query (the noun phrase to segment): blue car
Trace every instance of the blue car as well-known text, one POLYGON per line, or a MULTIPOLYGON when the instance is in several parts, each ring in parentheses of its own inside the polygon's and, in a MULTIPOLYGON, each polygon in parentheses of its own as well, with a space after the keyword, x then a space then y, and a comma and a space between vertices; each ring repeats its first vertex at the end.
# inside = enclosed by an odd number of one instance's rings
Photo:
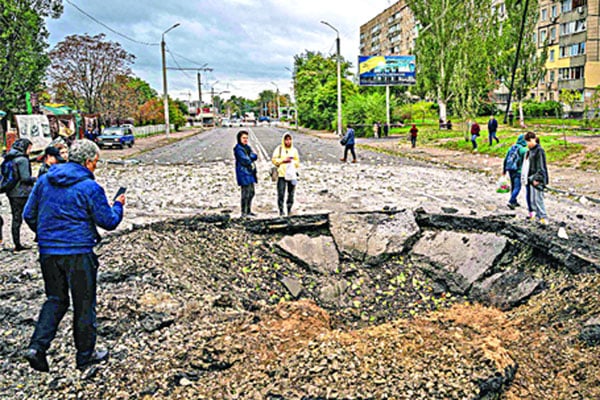
POLYGON ((117 147, 121 149, 127 146, 131 148, 134 144, 135 140, 132 129, 129 127, 120 126, 122 127, 110 127, 103 130, 102 134, 98 136, 96 142, 101 149, 105 147, 117 147))

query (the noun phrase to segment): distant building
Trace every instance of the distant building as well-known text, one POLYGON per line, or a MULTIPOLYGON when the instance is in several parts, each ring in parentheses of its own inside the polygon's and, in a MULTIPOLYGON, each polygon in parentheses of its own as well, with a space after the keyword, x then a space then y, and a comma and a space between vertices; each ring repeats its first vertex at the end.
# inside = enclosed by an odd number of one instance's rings
MULTIPOLYGON (((582 112, 585 106, 589 105, 596 88, 600 83, 600 0, 538 0, 540 14, 535 32, 530 32, 526 37, 535 40, 540 51, 548 45, 548 58, 546 64, 547 71, 544 78, 530 92, 529 97, 540 101, 559 100, 559 93, 563 90, 578 90, 581 94, 581 101, 576 104, 573 111, 582 112)), ((360 27, 360 55, 402 55, 413 54, 420 26, 405 0, 399 0, 372 19, 360 27)), ((494 93, 493 97, 499 105, 506 104, 509 90, 502 85, 494 93)), ((493 8, 502 15, 506 13, 503 0, 493 0, 493 8)))
POLYGON ((540 0, 540 13, 536 31, 533 36, 539 48, 548 47, 548 58, 546 64, 547 72, 545 76, 530 93, 530 97, 542 101, 559 99, 559 93, 563 90, 575 90, 581 93, 581 100, 577 103, 572 111, 580 112, 584 110, 585 105, 589 105, 596 88, 600 83, 600 20, 599 16, 600 4, 599 0, 564 0, 560 1, 540 0))
POLYGON ((400 0, 386 9, 381 13, 360 27, 360 55, 405 55, 414 54, 414 51, 418 29, 418 25, 415 21, 413 13, 406 4, 405 0, 400 0))

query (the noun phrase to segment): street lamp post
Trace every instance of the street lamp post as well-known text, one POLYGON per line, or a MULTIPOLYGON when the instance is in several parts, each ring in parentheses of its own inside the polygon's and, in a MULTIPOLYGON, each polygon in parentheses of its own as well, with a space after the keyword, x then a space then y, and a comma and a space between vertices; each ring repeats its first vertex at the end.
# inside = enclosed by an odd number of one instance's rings
POLYGON ((338 136, 342 136, 342 106, 341 83, 341 71, 340 48, 340 42, 339 31, 329 23, 325 21, 321 21, 322 24, 326 25, 335 31, 337 35, 336 41, 337 57, 337 132, 338 136))
POLYGON ((296 98, 295 89, 295 78, 294 71, 293 71, 288 67, 283 67, 287 70, 292 73, 292 87, 291 87, 293 99, 294 111, 295 115, 294 116, 296 126, 296 130, 298 130, 298 114, 296 98))
POLYGON ((276 95, 277 111, 276 115, 277 119, 280 119, 280 102, 279 89, 277 84, 273 82, 271 82, 276 88, 276 95))
POLYGON ((168 29, 162 33, 161 47, 162 61, 163 89, 164 101, 165 127, 165 131, 166 137, 169 137, 170 130, 169 113, 168 98, 167 83, 166 66, 165 47, 166 47, 164 38, 165 34, 172 30, 180 25, 180 23, 176 23, 168 29))

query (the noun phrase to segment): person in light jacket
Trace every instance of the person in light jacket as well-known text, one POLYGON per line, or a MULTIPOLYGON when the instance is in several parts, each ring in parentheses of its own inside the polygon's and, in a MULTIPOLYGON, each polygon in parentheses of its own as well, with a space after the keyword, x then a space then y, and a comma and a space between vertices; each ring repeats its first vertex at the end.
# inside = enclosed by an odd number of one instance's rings
POLYGON ((285 192, 287 187, 287 200, 285 203, 287 206, 287 215, 290 216, 294 201, 294 194, 297 181, 297 174, 295 180, 289 173, 288 168, 292 167, 293 169, 298 170, 300 166, 299 154, 297 150, 293 145, 293 139, 291 133, 285 132, 282 138, 281 145, 277 146, 274 151, 272 157, 272 162, 278 169, 277 192, 277 202, 280 216, 285 216, 284 208, 285 192))

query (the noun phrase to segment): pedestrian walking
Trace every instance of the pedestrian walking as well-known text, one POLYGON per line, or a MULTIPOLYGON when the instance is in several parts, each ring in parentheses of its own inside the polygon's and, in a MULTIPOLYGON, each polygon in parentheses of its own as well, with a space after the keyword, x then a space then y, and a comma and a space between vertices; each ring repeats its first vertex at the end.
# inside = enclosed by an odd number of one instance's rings
POLYGON ((549 181, 549 177, 546 160, 545 152, 537 140, 536 134, 532 132, 526 132, 525 137, 529 151, 529 161, 527 175, 527 184, 529 187, 529 199, 533 214, 529 216, 530 220, 536 219, 543 225, 547 225, 547 214, 544 202, 544 191, 549 181))
POLYGON ((388 137, 389 135, 389 126, 386 122, 386 124, 384 124, 383 129, 383 135, 384 137, 388 137))
POLYGON ((63 163, 67 161, 61 156, 61 150, 57 147, 59 146, 66 148, 66 146, 58 143, 56 148, 55 146, 49 146, 45 149, 42 161, 42 165, 38 172, 38 178, 44 174, 47 173, 51 166, 59 163, 63 163))
POLYGON ((378 138, 378 134, 379 130, 378 124, 376 121, 373 126, 373 136, 374 138, 378 138))
POLYGON ((277 146, 274 151, 272 157, 272 162, 278 169, 277 192, 277 202, 280 216, 286 215, 284 211, 284 201, 287 206, 287 215, 289 216, 293 207, 295 190, 297 183, 297 171, 300 166, 299 154, 297 150, 293 145, 293 139, 291 133, 285 132, 282 138, 281 145, 277 146), (287 188, 287 201, 285 201, 285 194, 287 188))
POLYGON ((12 161, 12 168, 14 172, 15 185, 6 192, 11 209, 12 219, 11 233, 14 246, 14 251, 20 251, 31 248, 21 244, 20 231, 23 220, 23 210, 36 179, 32 174, 31 165, 29 158, 32 147, 32 142, 24 137, 15 141, 5 158, 5 162, 12 161))
POLYGON ((416 142, 418 133, 418 129, 415 124, 413 124, 409 132, 410 133, 410 137, 412 148, 415 148, 416 146, 416 142))
POLYGON ((480 135, 480 128, 479 124, 475 121, 474 120, 471 126, 471 132, 470 130, 471 136, 471 140, 473 147, 473 152, 477 152, 477 139, 480 135))
POLYGON ((344 146, 344 155, 342 159, 341 157, 339 161, 346 162, 348 152, 350 151, 352 155, 353 159, 353 163, 357 163, 357 159, 355 151, 355 133, 354 129, 349 126, 345 135, 341 140, 341 142, 344 146))
POLYGON ((99 157, 99 150, 96 144, 84 138, 74 142, 69 153, 69 162, 56 165, 40 178, 25 206, 24 215, 26 222, 36 235, 39 251, 39 259, 45 286, 46 300, 42 306, 34 332, 24 356, 36 371, 49 372, 46 354, 56 334, 59 324, 69 307, 71 294, 74 317, 73 329, 76 351, 76 365, 79 370, 108 359, 108 351, 96 351, 96 289, 98 260, 92 249, 101 241, 96 226, 108 230, 114 230, 122 220, 125 194, 118 195, 112 206, 108 203, 104 190, 93 178, 99 157))
POLYGON ((519 195, 521 188, 521 175, 524 158, 528 150, 527 143, 524 138, 524 135, 519 135, 515 144, 508 150, 503 163, 503 175, 507 173, 509 174, 511 185, 511 193, 508 206, 511 210, 521 205, 517 202, 518 193, 519 195))
POLYGON ((257 170, 255 162, 258 157, 257 155, 248 144, 249 135, 247 131, 242 130, 237 133, 237 143, 233 150, 236 164, 236 179, 238 184, 241 188, 241 217, 256 216, 251 210, 251 206, 252 200, 255 194, 255 185, 257 182, 257 170))
POLYGON ((512 111, 513 110, 509 111, 508 116, 509 124, 512 128, 514 121, 514 115, 512 111))
POLYGON ((499 140, 496 135, 498 127, 498 123, 494 116, 495 115, 491 115, 489 120, 488 123, 488 130, 489 146, 492 146, 493 142, 495 139, 498 144, 499 140))

